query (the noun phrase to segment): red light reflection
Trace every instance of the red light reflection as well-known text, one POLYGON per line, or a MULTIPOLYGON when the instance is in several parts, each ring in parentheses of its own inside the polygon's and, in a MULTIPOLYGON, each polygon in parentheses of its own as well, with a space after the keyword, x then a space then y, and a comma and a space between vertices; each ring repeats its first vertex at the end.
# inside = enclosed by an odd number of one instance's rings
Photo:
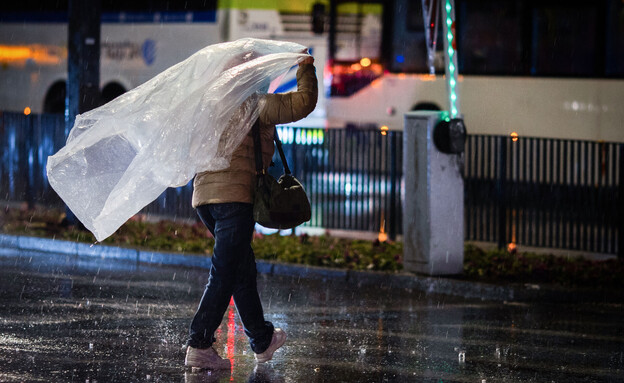
POLYGON ((231 363, 231 372, 230 381, 234 381, 234 370, 235 366, 234 361, 234 356, 235 334, 236 329, 235 318, 235 309, 234 302, 232 297, 229 304, 228 313, 228 320, 227 325, 228 331, 226 345, 226 354, 231 363))

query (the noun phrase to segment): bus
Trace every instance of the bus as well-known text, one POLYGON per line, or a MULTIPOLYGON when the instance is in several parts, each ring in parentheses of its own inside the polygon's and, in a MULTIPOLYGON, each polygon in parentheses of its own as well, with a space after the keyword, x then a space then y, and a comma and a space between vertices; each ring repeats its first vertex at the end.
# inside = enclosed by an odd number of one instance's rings
MULTIPOLYGON (((129 2, 118 0, 102 0, 100 99, 105 102, 138 85, 209 44, 249 37, 290 40, 308 46, 315 59, 321 92, 316 110, 297 126, 327 129, 347 127, 402 130, 404 113, 412 110, 449 109, 443 68, 444 52, 427 38, 421 0, 188 0, 184 1, 144 0, 129 2), (432 73, 428 60, 427 46, 434 47, 434 69, 432 73)), ((620 0, 454 0, 455 10, 461 111, 469 133, 542 137, 624 142, 624 106, 624 3, 620 0)), ((0 110, 39 113, 64 112, 67 71, 67 1, 24 0, 0 4, 0 110)), ((278 92, 295 88, 294 71, 289 73, 278 92)), ((441 0, 423 0, 430 4, 438 4, 441 0)))
MULTIPOLYGON (((148 80, 169 67, 187 58, 197 51, 209 45, 245 37, 284 39, 306 45, 315 58, 318 70, 322 73, 325 60, 326 40, 321 34, 315 34, 311 29, 312 1, 268 1, 259 6, 249 0, 218 1, 214 0, 192 0, 180 1, 146 0, 133 1, 117 0, 102 0, 100 75, 100 99, 103 104, 148 80)), ((0 111, 39 113, 64 113, 65 101, 67 74, 67 16, 68 0, 48 1, 27 0, 19 2, 3 2, 0 6, 0 111)), ((293 70, 278 90, 287 91, 296 87, 293 70)), ((318 106, 308 120, 324 118, 323 91, 318 106)))
MULTIPOLYGON (((458 84, 463 116, 470 134, 514 134, 521 137, 541 137, 624 142, 624 3, 620 0, 539 0, 455 0, 455 21, 458 67, 460 75, 458 84)), ((354 5, 379 6, 367 16, 378 19, 379 31, 367 32, 371 36, 381 35, 379 49, 368 56, 353 54, 345 56, 346 50, 328 53, 331 60, 330 100, 327 104, 328 126, 372 126, 402 130, 404 113, 411 110, 436 109, 449 110, 443 73, 444 57, 439 40, 434 58, 435 70, 431 73, 428 63, 427 40, 421 0, 361 1, 331 0, 339 14, 340 7, 354 5)), ((341 44, 329 42, 330 49, 341 44)), ((428 4, 441 2, 426 0, 428 4)))

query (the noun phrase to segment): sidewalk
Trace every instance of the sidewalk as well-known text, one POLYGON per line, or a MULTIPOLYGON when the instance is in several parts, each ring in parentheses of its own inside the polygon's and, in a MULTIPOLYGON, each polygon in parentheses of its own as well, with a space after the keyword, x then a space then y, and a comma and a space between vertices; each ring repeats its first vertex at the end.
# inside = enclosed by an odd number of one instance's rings
MULTIPOLYGON (((498 285, 468 281, 450 277, 431 277, 404 272, 390 273, 326 268, 295 264, 290 264, 258 260, 257 267, 259 273, 326 280, 342 281, 360 286, 364 285, 420 291, 430 294, 442 294, 482 300, 506 302, 624 302, 624 292, 616 291, 601 291, 586 289, 569 289, 560 287, 530 284, 522 285, 518 284, 498 285)), ((201 255, 193 255, 178 253, 167 253, 102 245, 96 245, 44 238, 0 234, 0 257, 4 254, 3 250, 7 249, 61 254, 77 257, 87 257, 105 259, 121 262, 188 267, 208 270, 211 266, 211 258, 201 255)))

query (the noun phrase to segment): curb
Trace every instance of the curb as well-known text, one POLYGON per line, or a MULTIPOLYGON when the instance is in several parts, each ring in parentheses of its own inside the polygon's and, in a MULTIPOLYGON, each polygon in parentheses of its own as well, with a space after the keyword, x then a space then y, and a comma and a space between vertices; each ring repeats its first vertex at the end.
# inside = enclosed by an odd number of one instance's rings
MULTIPOLYGON (((397 273, 388 273, 373 271, 356 271, 295 264, 290 264, 258 260, 256 270, 260 273, 305 278, 342 281, 360 286, 378 286, 384 288, 395 288, 421 291, 427 294, 442 294, 474 299, 505 302, 546 302, 569 303, 592 302, 624 302, 624 294, 620 292, 576 289, 564 289, 551 286, 509 284, 511 285, 497 285, 461 280, 445 277, 430 277, 403 272, 397 273)), ((108 259, 124 262, 158 265, 179 266, 209 269, 212 265, 210 257, 204 256, 158 252, 102 245, 92 245, 62 240, 43 238, 0 234, 0 248, 60 254, 82 257, 108 259)))

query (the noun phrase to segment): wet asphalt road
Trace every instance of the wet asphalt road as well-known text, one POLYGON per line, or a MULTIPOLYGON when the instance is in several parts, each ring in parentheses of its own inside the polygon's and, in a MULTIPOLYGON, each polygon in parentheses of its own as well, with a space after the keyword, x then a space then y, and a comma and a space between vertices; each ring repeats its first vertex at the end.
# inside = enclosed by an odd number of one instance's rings
POLYGON ((426 295, 422 292, 365 287, 328 281, 259 275, 259 286, 267 318, 288 332, 288 341, 269 364, 257 368, 234 308, 230 307, 217 334, 216 348, 221 355, 232 359, 232 371, 218 374, 187 372, 183 366, 183 345, 189 323, 207 280, 207 271, 148 266, 116 262, 0 250, 0 382, 414 382, 624 382, 624 311, 622 305, 604 304, 563 305, 498 303, 443 296, 426 295))

